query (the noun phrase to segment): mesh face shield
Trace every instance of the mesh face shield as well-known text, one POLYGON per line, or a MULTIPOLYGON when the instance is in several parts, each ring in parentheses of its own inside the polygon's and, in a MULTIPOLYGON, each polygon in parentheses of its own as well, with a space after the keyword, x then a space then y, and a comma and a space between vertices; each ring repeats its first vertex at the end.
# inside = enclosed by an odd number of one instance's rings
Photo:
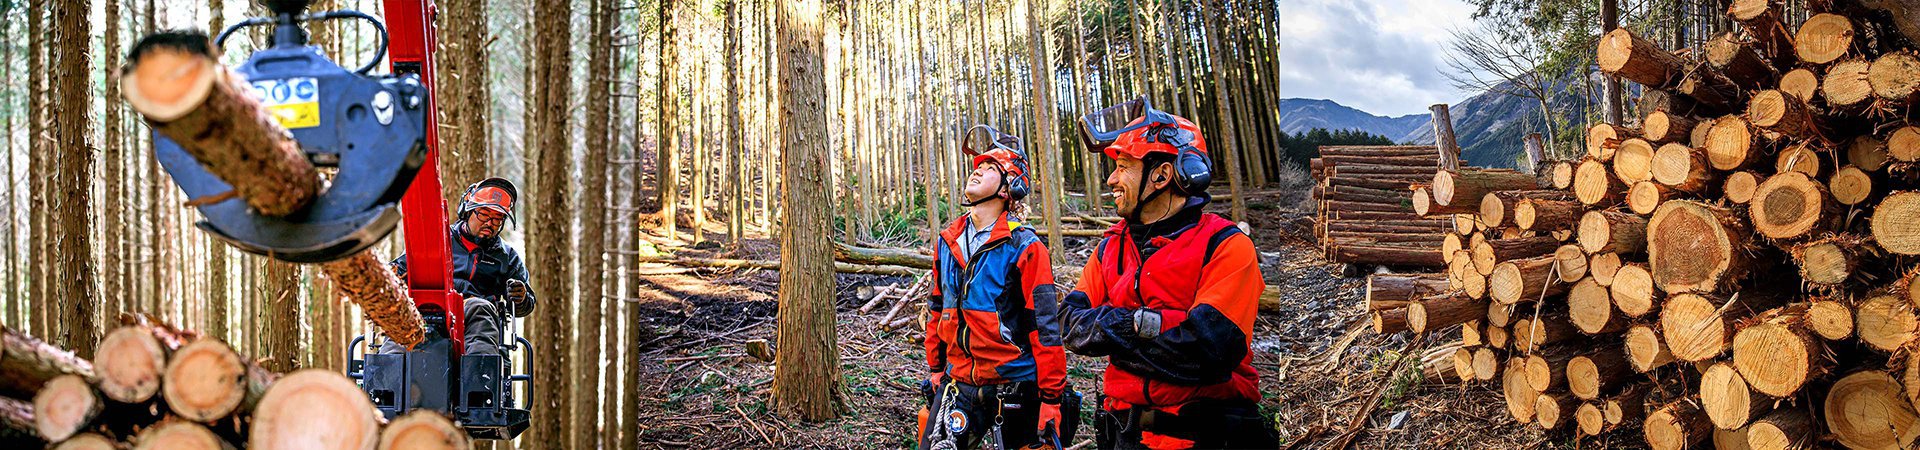
POLYGON ((1104 153, 1125 133, 1154 125, 1169 125, 1176 124, 1177 119, 1170 114, 1153 108, 1143 96, 1082 116, 1079 120, 1079 134, 1083 144, 1089 152, 1104 153))

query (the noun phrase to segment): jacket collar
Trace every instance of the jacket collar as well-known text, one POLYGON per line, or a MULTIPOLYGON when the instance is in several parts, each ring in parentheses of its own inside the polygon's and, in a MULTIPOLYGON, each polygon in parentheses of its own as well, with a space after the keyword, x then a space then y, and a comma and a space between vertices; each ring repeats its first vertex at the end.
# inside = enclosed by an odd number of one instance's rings
MULTIPOLYGON (((940 235, 957 259, 964 262, 968 257, 958 245, 958 239, 964 233, 971 233, 967 215, 962 215, 952 221, 940 235)), ((1003 212, 996 219, 988 238, 981 246, 1003 239, 1009 238, 1013 229, 1024 226, 1021 222, 1012 218, 1010 212, 1003 212)))

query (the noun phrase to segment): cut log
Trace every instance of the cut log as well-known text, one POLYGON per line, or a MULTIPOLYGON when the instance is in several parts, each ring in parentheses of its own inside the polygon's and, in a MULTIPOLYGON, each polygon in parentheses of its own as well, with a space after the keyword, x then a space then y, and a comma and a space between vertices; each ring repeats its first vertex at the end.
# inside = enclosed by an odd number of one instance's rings
POLYGON ((1519 302, 1539 299, 1545 296, 1559 295, 1568 289, 1568 284, 1560 281, 1552 272, 1555 259, 1550 255, 1499 262, 1488 277, 1488 296, 1493 300, 1503 304, 1514 304, 1519 302))
POLYGON ((163 396, 172 412, 187 420, 209 423, 237 412, 251 412, 266 389, 277 376, 242 358, 223 342, 211 339, 202 339, 179 349, 168 363, 164 373, 163 396))
POLYGON ((1403 307, 1414 300, 1447 291, 1445 277, 1438 274, 1402 274, 1384 273, 1370 275, 1367 280, 1366 293, 1366 302, 1370 311, 1403 307))
POLYGON ((1920 216, 1920 191, 1902 191, 1890 193, 1875 206, 1870 221, 1872 234, 1877 244, 1882 248, 1892 253, 1903 255, 1920 255, 1920 220, 1913 219, 1920 216))
POLYGON ((1685 115, 1674 114, 1664 110, 1655 109, 1648 113, 1643 120, 1643 130, 1645 134, 1645 139, 1655 142, 1677 142, 1684 141, 1699 120, 1685 115))
POLYGON ((158 424, 140 431, 133 439, 135 450, 210 450, 233 449, 232 445, 222 439, 206 427, 194 422, 177 420, 164 420, 158 424))
POLYGON ((1582 205, 1578 201, 1566 200, 1524 199, 1514 208, 1513 221, 1516 226, 1523 230, 1541 231, 1570 229, 1583 211, 1582 205))
POLYGON ((1625 190, 1625 185, 1608 171, 1606 164, 1594 159, 1589 159, 1580 163, 1574 174, 1573 190, 1577 200, 1583 204, 1605 206, 1617 202, 1625 190))
POLYGON ((1435 149, 1432 145, 1398 145, 1378 146, 1356 145, 1354 146, 1319 146, 1319 151, 1322 157, 1390 157, 1423 156, 1432 161, 1435 149))
POLYGON ((1708 63, 1738 85, 1747 89, 1754 89, 1774 84, 1778 76, 1770 62, 1765 60, 1754 48, 1736 37, 1734 33, 1724 33, 1706 43, 1705 54, 1708 63))
POLYGON ((887 265, 909 267, 921 269, 931 269, 933 265, 933 257, 910 249, 856 247, 837 242, 833 242, 835 261, 857 264, 874 265, 887 265))
POLYGON ((1875 191, 1875 183, 1872 176, 1860 167, 1852 165, 1848 165, 1837 170, 1827 181, 1828 192, 1839 205, 1852 206, 1861 205, 1871 198, 1875 191))
POLYGON ((1437 246, 1421 246, 1402 244, 1379 244, 1375 245, 1353 244, 1341 244, 1333 246, 1329 252, 1335 262, 1397 266, 1440 267, 1445 265, 1440 254, 1437 246))
POLYGON ((1471 213, 1477 212, 1477 205, 1471 205, 1464 202, 1454 205, 1441 205, 1435 202, 1429 187, 1416 187, 1411 192, 1409 201, 1411 210, 1416 214, 1425 217, 1432 217, 1441 215, 1471 213))
POLYGON ((1585 141, 1587 158, 1604 162, 1611 160, 1615 151, 1623 140, 1640 136, 1639 130, 1619 126, 1602 122, 1590 126, 1587 130, 1585 141))
POLYGON ((94 421, 105 407, 106 402, 90 383, 79 376, 70 374, 60 376, 48 381, 34 397, 33 403, 35 430, 49 442, 59 442, 73 436, 94 421))
POLYGON ((1628 328, 1624 335, 1624 345, 1628 358, 1629 363, 1636 372, 1645 373, 1673 362, 1677 360, 1665 345, 1655 327, 1648 325, 1633 325, 1628 328))
POLYGON ((1824 13, 1810 16, 1795 33, 1794 44, 1795 53, 1799 60, 1810 64, 1821 65, 1831 63, 1850 53, 1853 49, 1856 31, 1852 23, 1847 17, 1836 14, 1824 13))
POLYGON ((1652 384, 1642 384, 1625 388, 1618 393, 1611 395, 1601 402, 1601 409, 1604 421, 1608 426, 1617 426, 1636 423, 1642 420, 1647 410, 1647 404, 1646 397, 1651 389, 1652 384))
POLYGON ((248 447, 258 449, 323 448, 334 449, 373 449, 380 431, 375 409, 365 393, 344 375, 319 369, 305 369, 288 374, 276 381, 261 399, 253 415, 253 424, 248 434, 248 447))
POLYGON ((1487 298, 1489 287, 1489 277, 1470 270, 1462 274, 1462 283, 1461 290, 1471 298, 1482 299, 1487 298))
MULTIPOLYGON (((1517 209, 1520 204, 1530 200, 1572 201, 1574 196, 1563 190, 1524 190, 1520 191, 1497 191, 1489 193, 1482 199, 1478 212, 1482 223, 1495 228, 1511 226, 1518 226, 1518 220, 1517 209)), ((1524 229, 1529 227, 1520 227, 1524 229)))
POLYGON ((1870 134, 1862 134, 1850 140, 1846 148, 1846 162, 1868 172, 1880 171, 1891 158, 1887 142, 1883 139, 1870 134))
POLYGON ((1876 295, 1870 295, 1856 306, 1854 329, 1860 341, 1876 349, 1889 352, 1895 351, 1904 347, 1915 339, 1916 325, 1920 325, 1920 318, 1916 317, 1913 304, 1901 296, 1883 293, 1876 295))
POLYGON ((1606 210, 1596 210, 1585 213, 1580 220, 1576 237, 1582 249, 1590 253, 1639 253, 1647 248, 1647 219, 1630 213, 1606 210))
POLYGON ((1746 92, 1733 81, 1703 61, 1688 64, 1687 70, 1673 90, 1690 98, 1702 105, 1710 106, 1717 110, 1737 109, 1747 102, 1746 92))
POLYGON ((1551 164, 1548 170, 1549 185, 1554 189, 1567 190, 1571 188, 1574 168, 1572 163, 1565 161, 1558 161, 1551 164))
POLYGON ((1731 171, 1754 164, 1759 158, 1753 157, 1763 145, 1759 140, 1759 136, 1746 119, 1736 115, 1728 115, 1715 119, 1708 133, 1705 148, 1710 165, 1716 170, 1731 171))
POLYGON ((124 403, 140 403, 150 400, 158 393, 169 354, 194 337, 165 326, 149 325, 132 325, 118 328, 106 335, 100 342, 92 364, 98 369, 98 382, 101 392, 109 398, 124 403))
POLYGON ((1407 312, 1406 308, 1379 310, 1371 312, 1371 316, 1374 333, 1385 334, 1395 333, 1408 330, 1407 316, 1407 312))
POLYGON ((1760 181, 1760 176, 1752 172, 1744 171, 1739 171, 1728 174, 1724 181, 1722 192, 1725 199, 1736 204, 1748 204, 1754 196, 1760 181))
MULTIPOLYGON (((638 264, 655 263, 689 267, 775 269, 779 269, 779 260, 768 261, 758 260, 661 256, 663 257, 639 257, 638 264)), ((836 261, 833 269, 839 273, 849 273, 900 276, 918 276, 924 274, 925 270, 896 266, 877 266, 845 263, 836 261)), ((1334 247, 1346 248, 1357 245, 1342 244, 1334 247)))
POLYGON ((1618 345, 1606 345, 1587 351, 1568 360, 1566 374, 1569 391, 1581 400, 1598 400, 1602 394, 1611 392, 1628 380, 1632 373, 1623 348, 1618 345))
POLYGON ((1511 334, 1510 329, 1503 327, 1490 327, 1486 331, 1487 344, 1489 348, 1500 349, 1505 349, 1510 347, 1511 341, 1511 334))
POLYGON ((1456 383, 1471 379, 1470 375, 1462 378, 1456 371, 1454 362, 1456 351, 1464 348, 1457 341, 1430 348, 1422 354, 1419 368, 1422 375, 1422 382, 1435 384, 1456 383))
POLYGON ((1699 392, 1701 406, 1715 426, 1721 429, 1740 429, 1772 408, 1772 403, 1768 398, 1750 389, 1742 376, 1729 362, 1719 362, 1711 365, 1701 374, 1699 392))
POLYGON ((1574 325, 1582 332, 1590 335, 1617 332, 1626 328, 1630 323, 1624 314, 1617 313, 1612 303, 1608 288, 1600 286, 1590 278, 1583 278, 1572 285, 1567 296, 1570 317, 1574 325))
MULTIPOLYGON (((1488 328, 1508 328, 1513 324, 1514 312, 1515 307, 1511 305, 1505 305, 1494 302, 1489 304, 1487 316, 1488 328)), ((1496 345, 1495 348, 1506 347, 1503 345, 1496 345)))
POLYGON ((1746 120, 1755 126, 1799 139, 1808 139, 1820 134, 1825 126, 1803 101, 1779 90, 1763 90, 1754 95, 1746 110, 1746 120))
POLYGON ((18 398, 31 398, 48 381, 61 375, 72 374, 88 378, 95 377, 92 363, 67 351, 41 341, 12 327, 0 325, 0 395, 18 398))
POLYGON ((1466 168, 1456 171, 1438 171, 1433 173, 1433 182, 1430 186, 1430 192, 1436 204, 1446 206, 1464 202, 1475 209, 1471 212, 1478 212, 1478 202, 1488 193, 1496 191, 1519 190, 1530 190, 1538 187, 1538 182, 1532 175, 1510 171, 1466 168))
POLYGON ((1737 322, 1758 312, 1778 306, 1785 301, 1777 292, 1763 292, 1759 289, 1748 289, 1730 300, 1720 300, 1693 293, 1681 293, 1670 296, 1661 306, 1660 323, 1662 339, 1677 358, 1691 362, 1705 361, 1726 353, 1730 346, 1737 322))
POLYGON ((1534 352, 1545 346, 1579 338, 1580 334, 1564 314, 1546 314, 1538 317, 1516 320, 1510 334, 1513 342, 1513 348, 1521 352, 1534 352))
POLYGON ((1579 403, 1578 399, 1565 393, 1540 394, 1535 401, 1536 424, 1545 430, 1552 431, 1569 427, 1573 421, 1573 411, 1579 403))
POLYGON ((318 173, 290 134, 254 96, 246 79, 217 62, 218 55, 205 34, 197 32, 164 32, 146 36, 132 48, 118 79, 126 103, 143 116, 151 129, 177 143, 213 175, 233 186, 236 193, 255 211, 264 216, 284 216, 305 208, 324 188, 318 173))
POLYGON ((1728 15, 1741 24, 1743 29, 1756 40, 1753 45, 1757 53, 1767 56, 1774 67, 1783 67, 1790 66, 1796 61, 1789 31, 1783 26, 1779 2, 1771 0, 1734 0, 1728 7, 1728 15))
POLYGON ((1712 128, 1714 120, 1710 119, 1701 119, 1694 127, 1689 135, 1686 145, 1691 148, 1700 149, 1704 153, 1704 148, 1706 144, 1708 135, 1712 128))
POLYGON ((1577 244, 1566 244, 1557 247, 1554 253, 1556 272, 1561 281, 1571 283, 1587 277, 1587 270, 1588 258, 1585 252, 1579 248, 1577 244))
POLYGON ((1811 285, 1822 288, 1836 288, 1856 276, 1864 263, 1874 258, 1877 248, 1870 245, 1865 237, 1846 235, 1836 235, 1791 247, 1791 254, 1798 267, 1803 281, 1811 285))
POLYGON ((1869 105, 1874 98, 1873 91, 1869 78, 1871 65, 1868 61, 1860 59, 1850 59, 1836 63, 1829 67, 1823 77, 1820 92, 1830 108, 1847 111, 1857 111, 1869 105))
POLYGON ((1654 410, 1646 416, 1643 425, 1645 439, 1650 448, 1657 450, 1677 450, 1692 448, 1707 439, 1714 427, 1706 416, 1694 402, 1687 400, 1680 400, 1669 403, 1654 410))
POLYGON ((1915 162, 1920 161, 1920 126, 1912 125, 1908 125, 1897 128, 1891 132, 1885 142, 1887 155, 1895 160, 1907 162, 1915 162))
POLYGON ((1655 148, 1652 143, 1644 139, 1632 138, 1622 142, 1610 164, 1613 174, 1625 184, 1630 184, 1651 179, 1651 160, 1655 148))
POLYGON ((1633 184, 1626 195, 1626 202, 1630 211, 1640 215, 1649 215, 1657 208, 1659 204, 1673 197, 1675 190, 1651 181, 1641 181, 1633 184))
POLYGON ((1818 231, 1836 228, 1839 216, 1838 205, 1830 199, 1825 185, 1800 172, 1784 172, 1768 178, 1758 186, 1749 210, 1754 230, 1762 235, 1774 239, 1796 239, 1818 231))
POLYGON ((1788 72, 1781 77, 1779 85, 1780 90, 1804 101, 1812 101, 1818 93, 1820 82, 1819 76, 1813 71, 1807 68, 1797 68, 1788 72))
POLYGON ((1738 331, 1733 340, 1733 365, 1755 392, 1778 398, 1786 398, 1798 392, 1808 381, 1821 375, 1825 369, 1822 356, 1826 351, 1823 342, 1815 338, 1807 323, 1808 304, 1802 303, 1771 310, 1762 315, 1761 321, 1738 331))
POLYGON ((1680 58, 1623 28, 1618 28, 1607 32, 1602 38, 1597 49, 1597 61, 1602 71, 1651 87, 1663 87, 1678 81, 1686 66, 1680 58))
POLYGON ((1780 151, 1775 158, 1775 173, 1797 172, 1816 178, 1823 176, 1824 168, 1829 166, 1822 156, 1828 150, 1816 149, 1814 141, 1803 141, 1780 151))
POLYGON ((1908 104, 1920 97, 1920 58, 1909 52, 1897 52, 1883 55, 1873 61, 1870 66, 1868 80, 1876 97, 1895 104, 1908 104))
POLYGON ((1912 405, 1901 397, 1899 383, 1889 374, 1876 370, 1862 370, 1838 379, 1828 390, 1823 405, 1823 412, 1827 433, 1842 444, 1854 449, 1880 449, 1913 448, 1920 439, 1920 430, 1915 426, 1920 420, 1912 405))
POLYGON ((1574 417, 1578 436, 1584 437, 1601 435, 1607 429, 1601 407, 1598 403, 1586 402, 1577 406, 1574 417))
POLYGON ((1572 347, 1558 347, 1551 350, 1531 354, 1524 356, 1527 383, 1532 390, 1540 392, 1565 392, 1567 388, 1567 378, 1565 373, 1568 363, 1576 354, 1572 347))
POLYGON ((1615 276, 1623 264, 1618 254, 1609 252, 1593 254, 1588 258, 1587 272, 1600 286, 1611 286, 1615 276))
POLYGON ((1633 263, 1623 265, 1615 273, 1612 284, 1608 287, 1613 306, 1627 316, 1636 318, 1643 317, 1652 312, 1657 305, 1660 293, 1655 287, 1651 274, 1643 264, 1633 263))
POLYGON ((1526 379, 1524 358, 1509 358, 1505 363, 1505 367, 1502 374, 1502 392, 1510 415, 1517 421, 1523 423, 1531 423, 1535 420, 1534 400, 1540 393, 1531 388, 1526 379))
POLYGON ((1476 213, 1465 213, 1463 214, 1454 214, 1450 217, 1453 230, 1458 234, 1467 235, 1471 235, 1482 228, 1476 213))
POLYGON ((1487 311, 1487 300, 1473 298, 1461 293, 1450 293, 1430 296, 1413 303, 1408 304, 1406 314, 1409 329, 1417 333, 1421 333, 1484 318, 1487 311))
POLYGON ((1484 275, 1491 275, 1496 265, 1503 262, 1536 257, 1553 253, 1560 243, 1548 236, 1536 236, 1507 239, 1493 239, 1482 241, 1471 248, 1472 265, 1484 275))
MULTIPOLYGON (((1479 319, 1460 324, 1461 340, 1461 345, 1470 349, 1486 345, 1483 335, 1483 330, 1485 326, 1485 319, 1479 319)), ((1485 315, 1484 309, 1481 314, 1485 315)))
POLYGON ((1451 265, 1456 263, 1456 259, 1454 256, 1456 253, 1467 249, 1464 242, 1465 240, 1460 234, 1449 232, 1443 235, 1441 247, 1441 252, 1445 262, 1451 265))
POLYGON ((1701 193, 1711 184, 1711 174, 1706 153, 1701 150, 1670 142, 1657 149, 1650 164, 1652 180, 1680 192, 1701 193))
POLYGON ((368 319, 378 326, 387 338, 400 345, 410 348, 424 339, 424 322, 418 310, 409 299, 404 282, 395 276, 389 267, 371 249, 344 259, 324 263, 320 265, 322 271, 332 283, 337 292, 358 304, 368 319))
POLYGON ((1728 209, 1690 201, 1671 201, 1663 204, 1646 224, 1646 246, 1649 257, 1649 268, 1658 288, 1668 293, 1689 292, 1714 292, 1743 278, 1753 265, 1748 247, 1749 228, 1728 209))
POLYGON ((1831 341, 1842 340, 1852 336, 1854 324, 1853 309, 1840 301, 1830 298, 1815 298, 1809 302, 1806 322, 1808 327, 1817 335, 1824 339, 1831 341))
POLYGON ((1495 349, 1483 347, 1474 350, 1472 362, 1473 379, 1479 381, 1490 381, 1499 376, 1503 365, 1495 349))
POLYGON ((1475 380, 1475 375, 1473 365, 1473 355, 1475 352, 1475 347, 1465 345, 1464 340, 1459 347, 1454 349, 1452 359, 1452 369, 1456 378, 1462 380, 1475 380))
POLYGON ((0 396, 0 445, 9 448, 42 448, 46 446, 46 442, 38 434, 34 417, 34 409, 32 403, 15 399, 8 397, 0 396))
POLYGON ((121 450, 128 447, 102 435, 94 433, 81 433, 50 447, 53 450, 121 450))
POLYGON ((1755 421, 1746 428, 1747 447, 1756 450, 1808 449, 1815 447, 1815 425, 1807 411, 1801 408, 1788 407, 1776 409, 1755 421))
POLYGON ((466 432, 445 417, 432 411, 417 410, 393 421, 380 432, 378 449, 385 450, 415 449, 428 450, 450 450, 471 448, 466 432))

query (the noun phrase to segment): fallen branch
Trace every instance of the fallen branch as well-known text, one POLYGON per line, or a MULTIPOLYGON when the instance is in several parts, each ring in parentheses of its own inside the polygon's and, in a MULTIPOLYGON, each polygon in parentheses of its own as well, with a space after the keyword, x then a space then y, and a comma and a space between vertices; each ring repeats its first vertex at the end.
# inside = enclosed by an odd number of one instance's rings
MULTIPOLYGON (((736 259, 680 257, 643 257, 638 259, 638 263, 654 263, 693 267, 760 269, 779 269, 779 261, 771 261, 736 259)), ((923 269, 897 266, 867 265, 835 262, 835 272, 895 276, 915 276, 923 273, 923 269)))

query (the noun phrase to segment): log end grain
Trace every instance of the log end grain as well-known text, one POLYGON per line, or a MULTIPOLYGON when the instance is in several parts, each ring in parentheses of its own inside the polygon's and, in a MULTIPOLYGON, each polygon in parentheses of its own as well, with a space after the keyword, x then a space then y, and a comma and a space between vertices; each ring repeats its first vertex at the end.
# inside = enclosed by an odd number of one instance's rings
POLYGON ((1646 325, 1636 325, 1629 328, 1624 334, 1623 340, 1630 364, 1635 371, 1643 373, 1675 361, 1674 357, 1666 347, 1654 327, 1646 325))
POLYGON ((1738 370, 1746 384, 1757 392, 1778 398, 1787 397, 1798 391, 1813 377, 1818 375, 1818 363, 1815 359, 1822 351, 1817 342, 1796 322, 1792 323, 1765 322, 1746 327, 1737 332, 1733 341, 1733 367, 1738 370))
POLYGON ((1890 133, 1885 141, 1885 150, 1889 158, 1906 162, 1913 162, 1920 161, 1920 126, 1908 125, 1896 129, 1890 133))
POLYGON ((158 393, 167 358, 167 350, 149 327, 140 326, 119 327, 108 334, 100 341, 94 357, 94 366, 98 374, 100 391, 110 399, 127 403, 136 403, 148 400, 158 393))
POLYGON ((1727 325, 1716 304, 1699 295, 1684 293, 1671 296, 1661 307, 1660 321, 1662 341, 1666 343, 1675 357, 1685 361, 1696 362, 1711 359, 1725 352, 1731 338, 1728 334, 1727 325))
POLYGON ((1862 134, 1848 141, 1845 154, 1847 163, 1869 172, 1881 170, 1891 157, 1886 140, 1871 134, 1862 134))
POLYGON ((1562 282, 1575 282, 1587 276, 1588 268, 1588 255, 1576 244, 1567 244, 1556 248, 1554 255, 1557 273, 1562 282))
POLYGON ((1830 106, 1845 107, 1863 106, 1875 96, 1869 80, 1870 62, 1858 59, 1849 59, 1831 65, 1822 79, 1820 92, 1830 106))
POLYGON ((1859 166, 1849 165, 1838 169, 1827 181, 1828 191, 1836 202, 1841 205, 1853 206, 1862 204, 1872 195, 1874 187, 1873 177, 1859 166))
POLYGON ((341 374, 318 369, 308 369, 294 372, 278 380, 265 394, 256 408, 248 442, 252 448, 342 448, 365 449, 374 447, 379 430, 372 403, 354 383, 341 374))
POLYGON ((1654 310, 1657 293, 1651 274, 1643 265, 1630 264, 1623 266, 1615 272, 1614 281, 1609 288, 1610 297, 1613 302, 1613 306, 1629 317, 1643 317, 1654 310))
POLYGON ((93 420, 105 406, 104 402, 85 379, 75 375, 63 375, 48 382, 33 399, 35 428, 38 433, 49 442, 58 442, 74 436, 93 420))
POLYGON ((1913 255, 1920 254, 1920 220, 1913 219, 1920 216, 1920 191, 1903 191, 1889 194, 1875 207, 1870 222, 1871 232, 1880 247, 1890 252, 1903 255, 1913 255))
POLYGON ((1568 309, 1571 320, 1583 333, 1594 334, 1606 331, 1610 324, 1621 322, 1615 312, 1611 297, 1607 287, 1600 286, 1590 278, 1583 278, 1572 285, 1567 296, 1568 309))
POLYGON ((206 427, 189 421, 167 420, 141 431, 135 438, 135 450, 212 450, 231 449, 232 447, 206 427))
POLYGON ((1746 382, 1732 365, 1723 362, 1710 365, 1701 375, 1699 389, 1701 407, 1715 426, 1721 429, 1737 429, 1746 425, 1763 405, 1753 403, 1754 397, 1746 382))
POLYGON ((1911 53, 1897 52, 1884 55, 1873 61, 1869 69, 1868 80, 1872 87, 1875 96, 1881 99, 1899 102, 1907 102, 1920 93, 1920 58, 1911 53))
POLYGON ((1825 64, 1830 63, 1845 55, 1851 50, 1855 32, 1852 22, 1844 16, 1828 13, 1821 13, 1808 18, 1795 33, 1794 45, 1795 53, 1801 61, 1813 64, 1825 64))
POLYGON ((1856 307, 1854 329, 1860 341, 1874 348, 1885 351, 1896 351, 1915 339, 1916 325, 1920 325, 1920 317, 1916 317, 1914 306, 1905 299, 1898 296, 1882 294, 1870 296, 1856 307))
POLYGON ((1911 404, 1901 397, 1899 384, 1892 376, 1880 371, 1867 370, 1853 373, 1838 380, 1829 388, 1823 407, 1826 426, 1829 433, 1842 444, 1852 448, 1913 448, 1920 433, 1914 425, 1920 420, 1911 404))
POLYGON ((1738 228, 1729 211, 1690 201, 1671 201, 1663 204, 1647 223, 1646 233, 1651 275, 1659 288, 1667 292, 1712 291, 1743 276, 1748 264, 1746 244, 1747 230, 1738 228))
POLYGON ((1705 147, 1709 162, 1715 170, 1733 170, 1746 165, 1750 162, 1756 136, 1749 122, 1738 116, 1729 115, 1716 119, 1707 133, 1705 147))
POLYGON ((164 375, 163 397, 173 412, 188 420, 211 421, 232 412, 246 397, 246 363, 225 343, 212 339, 203 339, 180 348, 168 363, 164 375))
POLYGON ((218 66, 211 42, 205 34, 197 32, 162 32, 145 37, 130 50, 127 64, 120 76, 121 91, 124 97, 135 111, 160 122, 172 121, 195 109, 205 100, 216 83, 224 82, 226 70, 218 66))
POLYGON ((1813 99, 1819 88, 1820 80, 1817 74, 1808 68, 1796 68, 1783 75, 1780 80, 1779 89, 1803 101, 1809 101, 1813 99))
POLYGON ((50 447, 53 450, 122 450, 124 446, 102 435, 93 433, 81 433, 50 447))
POLYGON ((1707 439, 1713 427, 1710 422, 1700 410, 1689 401, 1677 401, 1658 408, 1647 415, 1643 423, 1643 430, 1646 441, 1651 448, 1658 450, 1679 450, 1687 448, 1707 439))
POLYGON ((381 432, 378 448, 384 450, 390 449, 397 450, 403 449, 440 450, 466 449, 470 446, 464 430, 456 426, 446 418, 435 412, 421 410, 408 414, 393 421, 381 432))
POLYGON ((1777 239, 1789 239, 1803 236, 1815 230, 1829 215, 1833 204, 1829 202, 1825 186, 1803 173, 1797 172, 1783 172, 1768 178, 1757 187, 1749 209, 1754 229, 1766 237, 1777 239))
POLYGON ((1826 340, 1835 341, 1845 339, 1853 334, 1854 319, 1852 309, 1838 301, 1827 299, 1820 299, 1809 302, 1806 318, 1807 326, 1817 335, 1826 340))
POLYGON ((1740 171, 1728 174, 1725 179, 1722 190, 1725 199, 1733 203, 1742 204, 1749 203, 1754 196, 1759 182, 1759 176, 1751 172, 1740 171))

